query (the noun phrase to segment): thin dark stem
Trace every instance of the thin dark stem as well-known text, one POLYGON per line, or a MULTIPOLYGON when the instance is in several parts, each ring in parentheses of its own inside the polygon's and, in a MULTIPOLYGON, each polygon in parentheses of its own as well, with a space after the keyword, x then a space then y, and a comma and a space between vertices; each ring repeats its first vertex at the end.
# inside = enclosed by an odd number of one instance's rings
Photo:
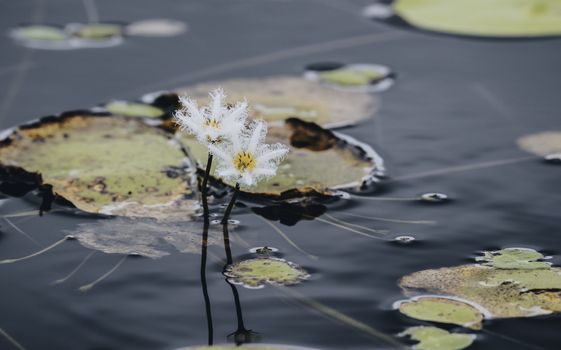
POLYGON ((202 201, 204 213, 204 217, 207 218, 209 217, 209 213, 207 196, 207 192, 208 188, 207 187, 212 165, 213 157, 212 153, 208 153, 208 157, 206 167, 205 174, 203 180, 201 192, 202 194, 202 201))
POLYGON ((213 328, 212 313, 210 299, 208 292, 206 273, 207 252, 208 242, 208 237, 209 223, 208 216, 205 216, 204 222, 202 242, 201 249, 201 261, 200 274, 202 289, 205 305, 207 323, 208 335, 208 344, 209 346, 213 345, 213 328))
POLYGON ((239 192, 240 187, 239 183, 236 183, 234 191, 231 199, 227 207, 225 212, 221 223, 223 224, 223 225, 227 223, 236 200, 239 192))

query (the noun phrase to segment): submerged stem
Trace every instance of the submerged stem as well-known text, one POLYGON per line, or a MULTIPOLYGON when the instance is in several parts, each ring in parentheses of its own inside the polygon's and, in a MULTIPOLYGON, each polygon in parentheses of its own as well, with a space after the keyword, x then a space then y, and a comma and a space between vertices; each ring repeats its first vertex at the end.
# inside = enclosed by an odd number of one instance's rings
POLYGON ((234 191, 231 199, 225 211, 223 218, 221 222, 224 226, 227 223, 236 200, 239 192, 240 187, 239 183, 236 183, 234 191))
POLYGON ((209 223, 208 216, 205 216, 204 221, 203 233, 201 249, 201 259, 200 274, 202 290, 205 304, 206 317, 207 321, 208 339, 208 345, 211 346, 213 345, 213 328, 212 313, 210 299, 208 292, 206 273, 207 252, 208 244, 208 237, 209 223))
POLYGON ((205 219, 208 219, 209 215, 208 203, 207 196, 207 192, 208 188, 207 187, 213 160, 213 155, 210 153, 208 153, 208 157, 206 167, 205 174, 203 179, 201 192, 202 194, 202 201, 205 219))
POLYGON ((32 254, 23 257, 11 259, 8 259, 0 261, 0 264, 4 264, 13 263, 28 259, 36 256, 46 252, 70 239, 74 239, 74 237, 69 235, 62 239, 32 254))

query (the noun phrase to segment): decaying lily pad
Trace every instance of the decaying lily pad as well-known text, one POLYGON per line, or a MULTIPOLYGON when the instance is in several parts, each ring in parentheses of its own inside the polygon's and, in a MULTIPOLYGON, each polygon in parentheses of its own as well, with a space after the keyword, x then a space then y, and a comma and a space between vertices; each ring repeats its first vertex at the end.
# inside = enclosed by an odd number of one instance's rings
MULTIPOLYGON (((241 189, 246 193, 285 198, 291 198, 309 195, 330 195, 334 189, 357 188, 366 183, 376 181, 374 174, 384 173, 383 161, 371 147, 342 134, 336 133, 323 129, 315 124, 302 121, 294 118, 289 118, 282 127, 270 127, 266 142, 273 143, 279 142, 290 146, 290 151, 287 157, 280 165, 276 176, 260 183, 254 187, 241 189)), ((198 143, 193 137, 185 135, 181 139, 197 161, 199 169, 206 167, 207 149, 198 143)))
POLYGON ((479 261, 486 261, 482 265, 494 267, 500 269, 537 269, 550 268, 551 264, 546 262, 536 261, 545 258, 543 254, 531 249, 517 248, 509 248, 496 251, 484 252, 484 256, 476 259, 479 261))
MULTIPOLYGON (((87 248, 114 254, 133 254, 151 258, 160 258, 174 252, 189 253, 201 253, 203 223, 191 221, 175 221, 171 220, 161 221, 143 218, 133 218, 117 217, 81 223, 75 230, 66 232, 75 237, 81 244, 87 248)), ((220 227, 210 225, 209 229, 207 245, 222 244, 222 231, 220 227)))
POLYGON ((143 117, 154 118, 162 116, 165 112, 161 109, 157 107, 148 104, 131 102, 125 101, 114 101, 105 105, 105 109, 111 113, 117 115, 127 116, 134 117, 143 117))
POLYGON ((36 123, 20 127, 12 131, 0 145, 0 164, 2 168, 19 168, 28 173, 37 173, 41 175, 43 184, 51 184, 55 194, 67 200, 80 209, 87 212, 111 214, 115 209, 120 215, 137 216, 139 210, 143 216, 148 208, 170 205, 192 192, 190 185, 191 173, 188 162, 180 148, 164 131, 147 125, 137 118, 108 117, 77 114, 46 118, 36 123))
POLYGON ((203 346, 198 346, 182 348, 175 350, 229 350, 233 349, 238 350, 318 350, 312 348, 295 346, 287 345, 259 344, 245 344, 241 345, 231 344, 223 344, 225 345, 203 346))
POLYGON ((561 0, 526 0, 522 1, 502 0, 394 0, 393 9, 396 14, 412 25, 424 29, 440 32, 464 35, 492 37, 520 37, 553 36, 561 35, 561 0))
POLYGON ((412 348, 420 350, 459 350, 467 348, 472 344, 476 337, 475 335, 469 334, 455 334, 436 327, 420 326, 410 328, 399 334, 402 336, 408 336, 413 339, 420 342, 412 348))
POLYGON ((457 300, 441 297, 419 297, 399 303, 399 311, 408 316, 420 320, 444 323, 453 324, 476 330, 481 329, 482 325, 483 315, 478 309, 471 305, 457 300))
POLYGON ((528 152, 541 156, 546 156, 552 154, 561 154, 561 131, 550 131, 540 133, 527 135, 522 137, 517 140, 519 147, 528 152))
POLYGON ((186 94, 199 101, 202 106, 208 102, 208 92, 218 87, 222 87, 228 95, 228 102, 240 101, 246 98, 251 106, 250 117, 259 118, 282 125, 283 120, 293 117, 329 128, 354 124, 370 117, 378 106, 377 98, 369 94, 338 91, 299 77, 277 76, 260 79, 244 79, 209 82, 178 89, 177 93, 186 94))
POLYGON ((224 274, 230 282, 242 285, 249 288, 258 288, 262 287, 266 284, 281 285, 292 285, 297 284, 309 277, 308 273, 301 267, 293 263, 282 259, 271 257, 259 257, 238 262, 229 266, 225 269, 224 274))
POLYGON ((514 268, 506 269, 499 263, 500 268, 479 265, 477 264, 420 271, 403 277, 400 281, 400 286, 407 291, 424 291, 432 294, 447 295, 459 298, 480 306, 486 317, 508 318, 515 317, 527 317, 556 312, 561 312, 561 268, 542 265, 540 269, 535 266, 528 268, 530 262, 522 263, 522 268, 514 268))
POLYGON ((343 65, 339 67, 335 66, 335 69, 325 69, 322 65, 321 70, 312 69, 317 65, 311 64, 303 76, 313 81, 319 81, 324 83, 331 87, 348 91, 354 91, 377 92, 383 91, 389 88, 393 83, 393 79, 391 71, 388 67, 376 64, 355 64, 343 65))

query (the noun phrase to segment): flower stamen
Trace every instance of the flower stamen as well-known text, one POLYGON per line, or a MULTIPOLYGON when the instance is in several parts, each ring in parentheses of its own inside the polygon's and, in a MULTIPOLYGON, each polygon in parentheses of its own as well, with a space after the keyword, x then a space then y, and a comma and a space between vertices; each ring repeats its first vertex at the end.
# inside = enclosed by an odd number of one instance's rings
POLYGON ((245 151, 241 151, 237 153, 236 153, 233 159, 233 164, 236 170, 240 172, 245 172, 253 170, 256 166, 257 164, 256 159, 253 154, 250 153, 245 151))

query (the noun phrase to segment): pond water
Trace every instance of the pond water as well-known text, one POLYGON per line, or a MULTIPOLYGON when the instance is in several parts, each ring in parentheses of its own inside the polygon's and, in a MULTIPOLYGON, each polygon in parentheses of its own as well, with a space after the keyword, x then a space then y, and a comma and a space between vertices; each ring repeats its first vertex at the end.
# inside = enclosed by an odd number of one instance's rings
MULTIPOLYGON (((519 149, 515 140, 528 134, 561 129, 559 114, 561 107, 561 39, 485 40, 423 33, 366 19, 359 14, 368 1, 305 0, 163 1, 95 2, 100 19, 130 22, 152 18, 167 18, 188 22, 189 32, 179 36, 155 38, 130 37, 119 46, 68 51, 35 50, 16 45, 9 36, 0 36, 0 125, 2 129, 66 110, 86 108, 114 99, 134 100, 144 93, 212 80, 302 74, 305 66, 315 62, 374 63, 390 67, 398 74, 393 86, 379 95, 381 107, 373 118, 340 131, 373 147, 384 159, 388 176, 375 191, 330 202, 326 215, 290 226, 264 220, 246 208, 236 207, 232 217, 240 223, 231 231, 233 260, 254 257, 250 248, 268 246, 277 248, 275 255, 302 266, 311 276, 295 286, 250 289, 228 284, 222 274, 226 258, 223 246, 208 247, 206 277, 215 345, 234 341, 239 319, 264 342, 325 349, 388 349, 414 344, 398 334, 409 327, 429 324, 407 317, 392 308, 395 302, 406 298, 398 284, 399 278, 417 271, 472 263, 479 252, 510 247, 532 248, 550 256, 552 265, 561 265, 560 233, 561 168, 519 149), (431 191, 446 194, 451 199, 441 204, 413 200, 376 200, 371 198, 416 198, 431 191), (351 224, 388 232, 375 239, 354 233, 351 224), (431 221, 433 225, 379 220, 374 218, 431 221), (278 234, 270 223, 279 228, 298 248, 278 234), (413 242, 394 241, 399 236, 414 236, 413 242)), ((68 240, 48 252, 16 263, 0 265, 1 290, 0 295, 0 349, 17 349, 14 340, 26 349, 170 349, 207 344, 209 335, 207 312, 201 281, 201 254, 177 253, 155 259, 88 251, 75 240, 68 240), (112 270, 118 264, 119 268, 86 292, 78 290, 112 270), (79 268, 62 283, 52 284, 79 268)), ((470 349, 560 349, 560 314, 535 317, 485 320, 483 330, 475 332, 454 326, 438 325, 454 332, 478 334, 470 349)), ((45 215, 20 216, 0 220, 0 260, 24 256, 59 241, 82 224, 96 219, 87 216, 53 212, 45 215)), ((1 32, 27 22, 60 23, 87 21, 83 3, 67 0, 55 1, 0 1, 1 32)), ((32 194, 21 198, 3 198, 0 207, 2 216, 36 210, 41 202, 32 194)))

